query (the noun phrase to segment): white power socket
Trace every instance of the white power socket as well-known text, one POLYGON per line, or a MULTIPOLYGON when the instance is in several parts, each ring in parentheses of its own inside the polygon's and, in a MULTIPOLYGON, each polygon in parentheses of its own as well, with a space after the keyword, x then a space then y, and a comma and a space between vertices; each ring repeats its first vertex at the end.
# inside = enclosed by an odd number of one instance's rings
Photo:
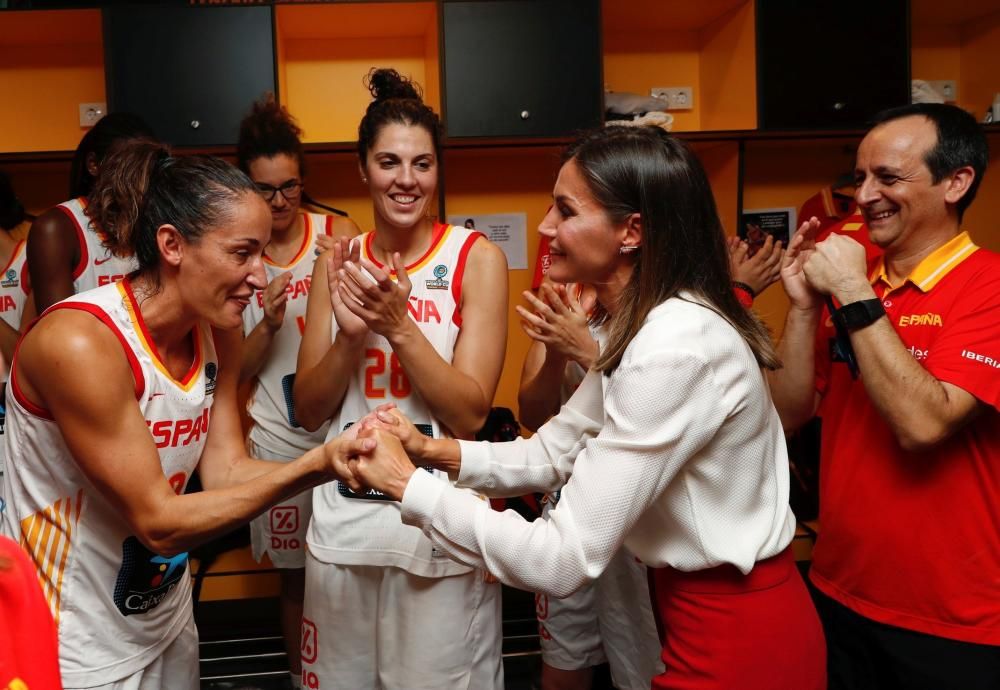
POLYGON ((99 103, 83 103, 79 104, 79 122, 81 127, 92 127, 106 114, 107 110, 106 103, 101 102, 99 103))
POLYGON ((957 98, 957 85, 955 80, 933 80, 928 82, 933 89, 944 98, 945 102, 952 103, 956 102, 957 98))
POLYGON ((653 87, 650 91, 651 96, 665 99, 668 103, 667 110, 689 110, 693 108, 693 89, 689 86, 682 87, 653 87))

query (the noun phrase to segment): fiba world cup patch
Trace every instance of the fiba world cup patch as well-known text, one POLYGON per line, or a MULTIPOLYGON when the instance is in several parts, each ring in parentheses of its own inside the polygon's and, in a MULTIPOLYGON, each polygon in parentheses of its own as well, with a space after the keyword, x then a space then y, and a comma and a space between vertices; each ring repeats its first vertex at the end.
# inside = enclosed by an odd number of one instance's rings
POLYGON ((433 268, 434 279, 425 281, 425 285, 427 289, 440 290, 444 290, 448 289, 450 282, 444 278, 448 273, 448 267, 443 264, 439 264, 433 268))
POLYGON ((216 362, 208 362, 205 366, 205 396, 210 395, 214 393, 217 383, 216 381, 218 373, 218 368, 216 362))
POLYGON ((122 543, 122 563, 115 586, 113 599, 118 610, 125 616, 145 613, 157 607, 169 594, 186 574, 188 556, 187 552, 168 558, 154 554, 139 542, 136 537, 130 536, 122 543))
POLYGON ((0 280, 0 286, 7 288, 17 287, 19 283, 18 275, 16 269, 8 269, 4 275, 2 280, 0 280))

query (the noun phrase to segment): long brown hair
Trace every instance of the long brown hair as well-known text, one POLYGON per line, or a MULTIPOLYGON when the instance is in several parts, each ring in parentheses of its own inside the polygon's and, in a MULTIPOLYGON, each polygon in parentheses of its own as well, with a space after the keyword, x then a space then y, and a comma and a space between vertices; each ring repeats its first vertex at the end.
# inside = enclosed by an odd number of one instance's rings
POLYGON ((156 142, 142 139, 128 139, 117 144, 108 155, 90 194, 86 213, 105 233, 104 245, 117 256, 137 256, 140 273, 150 272, 159 265, 159 250, 156 239, 157 228, 165 224, 172 224, 186 240, 194 241, 212 227, 229 217, 242 194, 256 194, 256 187, 249 178, 230 163, 211 156, 173 156, 168 148, 156 142))
POLYGON ((699 161, 685 144, 659 128, 614 126, 588 133, 568 148, 563 161, 573 160, 580 168, 591 192, 613 222, 619 223, 637 212, 642 220, 642 244, 634 256, 634 269, 610 320, 608 341, 594 367, 608 374, 618 366, 624 353, 654 307, 686 289, 728 321, 748 343, 761 367, 776 369, 781 365, 766 326, 750 311, 742 307, 734 295, 724 234, 707 176, 699 161))

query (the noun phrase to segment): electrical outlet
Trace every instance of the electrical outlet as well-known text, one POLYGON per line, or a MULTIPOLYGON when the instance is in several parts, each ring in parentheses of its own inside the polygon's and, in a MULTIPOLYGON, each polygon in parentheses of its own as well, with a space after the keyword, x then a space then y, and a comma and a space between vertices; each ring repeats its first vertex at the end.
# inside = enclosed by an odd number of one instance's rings
POLYGON ((651 96, 665 99, 668 103, 667 110, 689 110, 693 108, 693 89, 689 86, 682 87, 653 87, 650 92, 651 96))
POLYGON ((91 127, 97 123, 107 112, 107 108, 105 103, 102 102, 98 103, 83 103, 79 104, 79 122, 81 127, 91 127))
POLYGON ((933 89, 944 98, 945 102, 952 103, 956 102, 957 98, 957 85, 955 80, 933 80, 928 82, 933 89))

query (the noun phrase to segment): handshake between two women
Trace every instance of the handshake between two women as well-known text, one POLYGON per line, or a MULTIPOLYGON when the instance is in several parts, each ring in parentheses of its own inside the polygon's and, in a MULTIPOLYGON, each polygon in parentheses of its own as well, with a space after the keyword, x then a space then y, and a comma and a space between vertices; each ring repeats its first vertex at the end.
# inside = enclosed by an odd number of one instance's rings
POLYGON ((431 466, 445 471, 457 473, 459 462, 458 444, 448 438, 437 441, 422 434, 405 415, 389 403, 380 406, 325 445, 324 450, 330 471, 353 491, 372 489, 382 492, 395 501, 400 501, 417 464, 431 466))

